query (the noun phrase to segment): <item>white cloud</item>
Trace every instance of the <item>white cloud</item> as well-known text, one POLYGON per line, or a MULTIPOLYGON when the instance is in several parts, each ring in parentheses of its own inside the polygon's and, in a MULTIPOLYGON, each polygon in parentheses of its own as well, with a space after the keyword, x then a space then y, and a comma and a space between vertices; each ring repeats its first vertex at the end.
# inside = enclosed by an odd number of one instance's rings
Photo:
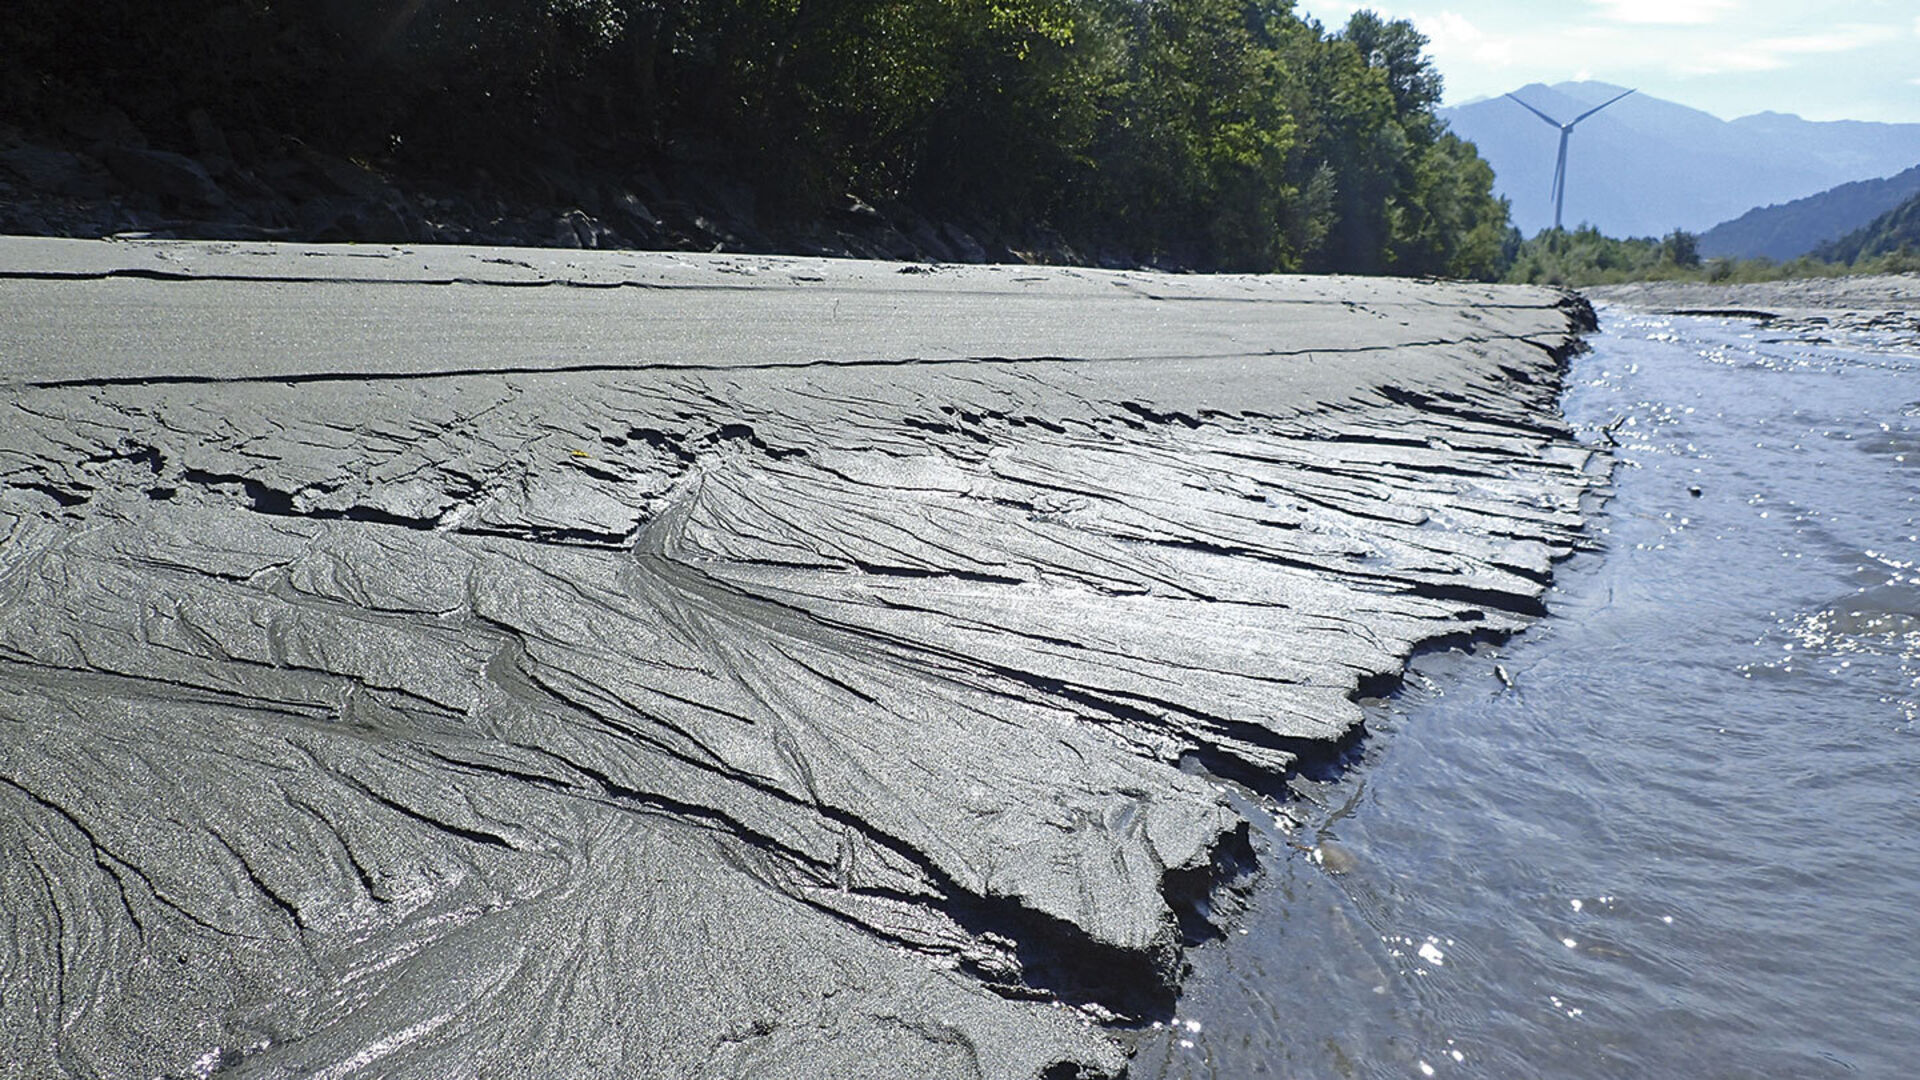
POLYGON ((1600 16, 1611 21, 1637 24, 1700 25, 1718 22, 1723 14, 1735 9, 1735 0, 1588 0, 1600 9, 1600 16))
POLYGON ((1485 96, 1496 96, 1531 81, 1554 83, 1569 79, 1625 79, 1631 67, 1655 61, 1630 32, 1620 27, 1585 24, 1567 25, 1562 21, 1519 23, 1502 18, 1471 20, 1450 4, 1446 10, 1410 16, 1421 33, 1430 39, 1428 51, 1445 77, 1447 100, 1452 103, 1485 96), (1595 62, 1600 58, 1614 58, 1606 66, 1595 62), (1624 65, 1617 60, 1628 57, 1633 61, 1624 65))
POLYGON ((1819 54, 1851 51, 1898 38, 1900 34, 1897 28, 1890 26, 1849 24, 1828 32, 1765 39, 1759 43, 1762 47, 1778 52, 1794 54, 1819 54))
POLYGON ((1896 27, 1884 25, 1847 24, 1825 32, 1760 39, 1707 53, 1682 69, 1693 74, 1714 74, 1779 70, 1790 66, 1796 57, 1850 52, 1900 38, 1902 32, 1896 27))
POLYGON ((1416 18, 1416 26, 1430 40, 1430 53, 1438 60, 1463 62, 1481 66, 1510 67, 1515 61, 1515 39, 1510 36, 1490 34, 1482 30, 1464 16, 1454 11, 1443 11, 1433 16, 1416 18))
POLYGON ((1788 61, 1780 54, 1756 48, 1739 48, 1703 54, 1696 61, 1679 64, 1676 69, 1684 75, 1712 75, 1774 71, 1789 67, 1788 61))

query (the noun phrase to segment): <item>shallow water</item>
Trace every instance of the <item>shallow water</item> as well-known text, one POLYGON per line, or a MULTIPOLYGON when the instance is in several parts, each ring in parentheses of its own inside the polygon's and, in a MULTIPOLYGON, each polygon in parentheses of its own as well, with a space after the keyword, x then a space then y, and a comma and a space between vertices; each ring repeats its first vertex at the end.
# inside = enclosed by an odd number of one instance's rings
POLYGON ((1134 1075, 1165 1078, 1287 1076, 1898 1076, 1912 1072, 1920 1028, 1920 500, 1920 359, 1888 343, 1778 341, 1738 321, 1657 317, 1606 309, 1591 352, 1575 361, 1565 408, 1590 441, 1618 440, 1612 497, 1594 517, 1595 551, 1563 565, 1544 622, 1505 645, 1436 653, 1417 662, 1403 691, 1375 709, 1360 759, 1331 782, 1301 781, 1293 804, 1248 798, 1265 872, 1226 942, 1200 949, 1177 1023, 1142 1044, 1134 1075), (1329 840, 1326 859, 1299 850, 1329 840))

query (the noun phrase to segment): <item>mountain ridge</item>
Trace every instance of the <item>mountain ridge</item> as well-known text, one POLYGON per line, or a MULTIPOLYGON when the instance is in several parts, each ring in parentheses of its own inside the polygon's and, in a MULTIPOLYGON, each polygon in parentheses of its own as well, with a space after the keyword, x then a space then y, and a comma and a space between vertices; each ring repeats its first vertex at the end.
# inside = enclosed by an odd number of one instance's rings
POLYGON ((1722 222, 1700 235, 1699 250, 1703 256, 1741 258, 1767 257, 1781 262, 1802 256, 1868 225, 1874 219, 1920 193, 1920 163, 1893 176, 1850 182, 1797 200, 1755 208, 1737 218, 1722 222))
POLYGON ((1915 194, 1861 228, 1816 249, 1815 256, 1833 262, 1857 263, 1860 259, 1900 252, 1910 252, 1920 247, 1920 194, 1915 194))

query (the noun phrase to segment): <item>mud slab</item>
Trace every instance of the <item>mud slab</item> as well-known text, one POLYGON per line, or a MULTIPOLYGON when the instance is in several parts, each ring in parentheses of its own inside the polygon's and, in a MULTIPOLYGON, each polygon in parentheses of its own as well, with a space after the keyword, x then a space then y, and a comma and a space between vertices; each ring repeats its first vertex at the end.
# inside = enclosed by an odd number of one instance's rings
POLYGON ((935 268, 786 258, 1 239, 0 257, 0 1058, 29 1076, 1024 1077, 1117 1074, 1126 1063, 1114 1032, 1170 1013, 1184 943, 1244 834, 1215 777, 1263 783, 1352 734, 1355 690, 1428 638, 1522 626, 1576 535, 1583 471, 1554 406, 1582 306, 1548 290, 1326 278, 1189 277, 1016 267, 935 268))

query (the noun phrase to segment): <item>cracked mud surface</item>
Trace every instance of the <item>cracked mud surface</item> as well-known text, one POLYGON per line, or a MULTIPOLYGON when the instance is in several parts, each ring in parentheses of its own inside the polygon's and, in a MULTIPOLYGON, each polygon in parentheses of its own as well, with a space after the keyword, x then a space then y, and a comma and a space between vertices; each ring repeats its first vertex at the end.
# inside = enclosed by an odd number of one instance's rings
POLYGON ((19 1075, 1024 1077, 1119 1074, 1125 1023, 1169 1015, 1184 947, 1246 835, 1207 771, 1260 785, 1354 734, 1353 694, 1427 638, 1521 627, 1578 531, 1583 457, 1555 418, 1561 362, 1584 313, 1548 291, 1348 279, 1206 278, 1023 268, 935 269, 801 259, 0 240, 0 1055, 19 1075))

